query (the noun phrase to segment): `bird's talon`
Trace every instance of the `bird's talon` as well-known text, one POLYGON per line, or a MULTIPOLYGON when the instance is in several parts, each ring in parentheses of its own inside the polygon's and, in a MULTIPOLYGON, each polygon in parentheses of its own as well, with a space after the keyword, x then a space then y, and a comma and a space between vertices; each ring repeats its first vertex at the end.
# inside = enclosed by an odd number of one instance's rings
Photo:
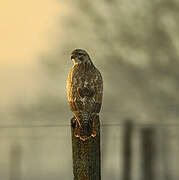
POLYGON ((97 136, 96 135, 96 132, 94 132, 90 135, 93 137, 97 136))

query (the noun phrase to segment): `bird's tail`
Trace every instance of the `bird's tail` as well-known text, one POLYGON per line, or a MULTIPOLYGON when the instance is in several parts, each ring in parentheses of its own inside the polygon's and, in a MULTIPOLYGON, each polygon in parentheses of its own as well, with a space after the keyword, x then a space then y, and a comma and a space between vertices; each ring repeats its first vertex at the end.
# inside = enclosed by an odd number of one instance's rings
POLYGON ((78 114, 76 118, 77 120, 77 124, 78 124, 76 128, 77 128, 76 131, 76 137, 78 137, 83 140, 85 140, 91 137, 92 131, 92 118, 90 113, 88 112, 82 112, 78 113, 78 114))

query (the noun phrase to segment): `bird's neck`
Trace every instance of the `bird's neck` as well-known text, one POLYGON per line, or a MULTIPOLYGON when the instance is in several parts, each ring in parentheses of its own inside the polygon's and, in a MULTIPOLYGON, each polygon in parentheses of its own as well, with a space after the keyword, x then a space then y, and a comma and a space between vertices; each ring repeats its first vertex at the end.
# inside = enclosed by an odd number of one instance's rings
POLYGON ((75 68, 76 66, 80 72, 86 73, 90 71, 94 70, 95 66, 93 65, 92 61, 85 61, 84 63, 80 63, 74 64, 75 68))

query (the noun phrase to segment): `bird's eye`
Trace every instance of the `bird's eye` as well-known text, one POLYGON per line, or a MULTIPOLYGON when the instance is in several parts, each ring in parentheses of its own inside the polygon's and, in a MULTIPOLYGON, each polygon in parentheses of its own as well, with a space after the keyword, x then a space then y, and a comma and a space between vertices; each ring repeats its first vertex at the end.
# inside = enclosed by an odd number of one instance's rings
POLYGON ((81 56, 84 55, 82 53, 78 53, 80 57, 81 56))

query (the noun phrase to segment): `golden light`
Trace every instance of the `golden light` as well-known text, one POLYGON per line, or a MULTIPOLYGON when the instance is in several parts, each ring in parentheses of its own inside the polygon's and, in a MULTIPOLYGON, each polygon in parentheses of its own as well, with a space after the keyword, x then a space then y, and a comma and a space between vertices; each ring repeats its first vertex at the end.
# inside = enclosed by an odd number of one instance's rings
POLYGON ((1 74, 0 79, 0 96, 1 100, 0 105, 9 104, 13 104, 18 97, 24 100, 26 98, 30 98, 38 95, 38 93, 42 88, 40 84, 41 80, 41 75, 40 71, 37 66, 38 58, 42 53, 47 52, 54 48, 55 42, 55 36, 60 34, 59 29, 59 18, 66 10, 64 5, 55 0, 0 0, 0 66, 0 70, 1 74))
POLYGON ((49 0, 0 0, 0 41, 1 39, 0 48, 0 64, 5 63, 5 64, 10 63, 26 63, 32 59, 36 53, 42 51, 48 47, 49 40, 48 35, 53 28, 57 20, 56 18, 59 12, 60 7, 57 1, 49 0))

